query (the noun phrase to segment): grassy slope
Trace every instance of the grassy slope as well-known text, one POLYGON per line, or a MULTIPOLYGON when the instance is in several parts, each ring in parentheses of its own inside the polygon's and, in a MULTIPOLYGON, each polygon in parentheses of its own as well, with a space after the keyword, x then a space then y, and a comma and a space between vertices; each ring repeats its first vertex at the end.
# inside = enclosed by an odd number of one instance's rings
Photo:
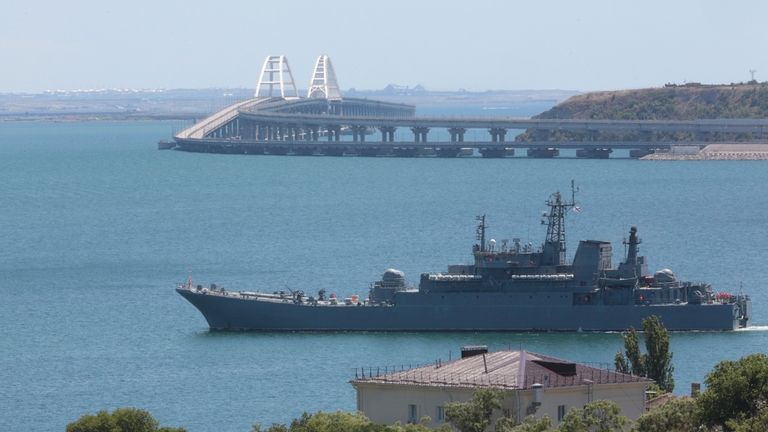
POLYGON ((768 118, 768 83, 757 84, 706 86, 684 86, 615 91, 595 92, 574 96, 553 108, 537 116, 537 118, 619 119, 674 119, 683 120, 701 118, 768 118))

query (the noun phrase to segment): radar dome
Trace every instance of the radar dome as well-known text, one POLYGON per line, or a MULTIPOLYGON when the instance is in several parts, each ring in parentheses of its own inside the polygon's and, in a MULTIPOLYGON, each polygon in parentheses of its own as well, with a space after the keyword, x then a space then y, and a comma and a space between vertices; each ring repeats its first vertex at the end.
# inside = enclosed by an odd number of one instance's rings
POLYGON ((405 277, 404 272, 401 271, 396 269, 390 268, 385 271, 382 277, 383 282, 384 281, 396 281, 403 280, 405 277))
POLYGON ((669 269, 662 269, 654 273, 654 279, 659 282, 663 283, 676 282, 676 277, 673 272, 669 269))

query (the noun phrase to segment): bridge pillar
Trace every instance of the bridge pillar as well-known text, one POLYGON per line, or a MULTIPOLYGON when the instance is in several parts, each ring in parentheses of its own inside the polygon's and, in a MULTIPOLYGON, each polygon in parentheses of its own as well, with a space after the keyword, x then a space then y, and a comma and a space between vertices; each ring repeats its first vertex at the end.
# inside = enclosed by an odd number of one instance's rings
POLYGON ((383 126, 385 127, 380 127, 379 130, 381 131, 382 137, 381 141, 384 142, 394 142, 394 134, 396 129, 395 127, 387 126, 383 126))
POLYGON ((453 142, 462 142, 464 141, 464 137, 466 130, 465 128, 449 128, 448 131, 450 134, 450 141, 453 142))
POLYGON ((503 128, 493 128, 489 129, 490 135, 491 133, 492 142, 504 142, 505 140, 505 136, 507 132, 507 129, 503 128))
POLYGON ((429 128, 425 127, 412 127, 411 129, 414 134, 414 142, 419 143, 426 143, 427 141, 427 135, 429 131, 429 128))
POLYGON ((367 131, 367 127, 363 126, 352 126, 353 140, 355 142, 364 142, 365 140, 365 135, 367 131))
POLYGON ((330 125, 328 127, 327 125, 328 142, 335 141, 337 142, 340 141, 340 131, 341 127, 336 125, 330 125))

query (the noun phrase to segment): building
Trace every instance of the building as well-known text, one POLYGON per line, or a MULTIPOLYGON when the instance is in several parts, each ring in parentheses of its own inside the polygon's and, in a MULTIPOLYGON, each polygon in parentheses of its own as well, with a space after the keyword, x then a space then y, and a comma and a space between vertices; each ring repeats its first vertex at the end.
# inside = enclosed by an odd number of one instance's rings
POLYGON ((620 406, 624 416, 634 420, 645 412, 645 392, 651 380, 605 369, 588 366, 522 350, 489 352, 485 346, 462 347, 462 358, 403 370, 369 369, 358 371, 355 379, 351 381, 357 393, 357 408, 375 423, 416 422, 426 416, 431 418, 431 427, 445 423, 445 406, 452 402, 465 402, 471 400, 474 390, 481 388, 495 388, 504 391, 505 395, 502 405, 502 415, 513 417, 519 422, 529 415, 541 416, 548 415, 556 426, 571 408, 580 408, 594 400, 612 400, 620 406))

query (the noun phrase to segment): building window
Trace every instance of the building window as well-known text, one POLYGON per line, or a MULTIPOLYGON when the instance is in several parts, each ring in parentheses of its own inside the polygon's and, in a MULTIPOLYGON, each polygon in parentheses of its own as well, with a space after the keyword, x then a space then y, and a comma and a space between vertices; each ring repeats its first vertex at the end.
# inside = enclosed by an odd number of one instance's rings
POLYGON ((566 405, 560 405, 558 406, 557 421, 560 422, 561 422, 565 416, 566 412, 566 405))
POLYGON ((409 404, 408 407, 408 422, 411 423, 416 423, 417 421, 417 408, 415 404, 409 404))
POLYGON ((436 421, 443 422, 445 418, 444 407, 442 406, 437 406, 436 409, 436 421))

